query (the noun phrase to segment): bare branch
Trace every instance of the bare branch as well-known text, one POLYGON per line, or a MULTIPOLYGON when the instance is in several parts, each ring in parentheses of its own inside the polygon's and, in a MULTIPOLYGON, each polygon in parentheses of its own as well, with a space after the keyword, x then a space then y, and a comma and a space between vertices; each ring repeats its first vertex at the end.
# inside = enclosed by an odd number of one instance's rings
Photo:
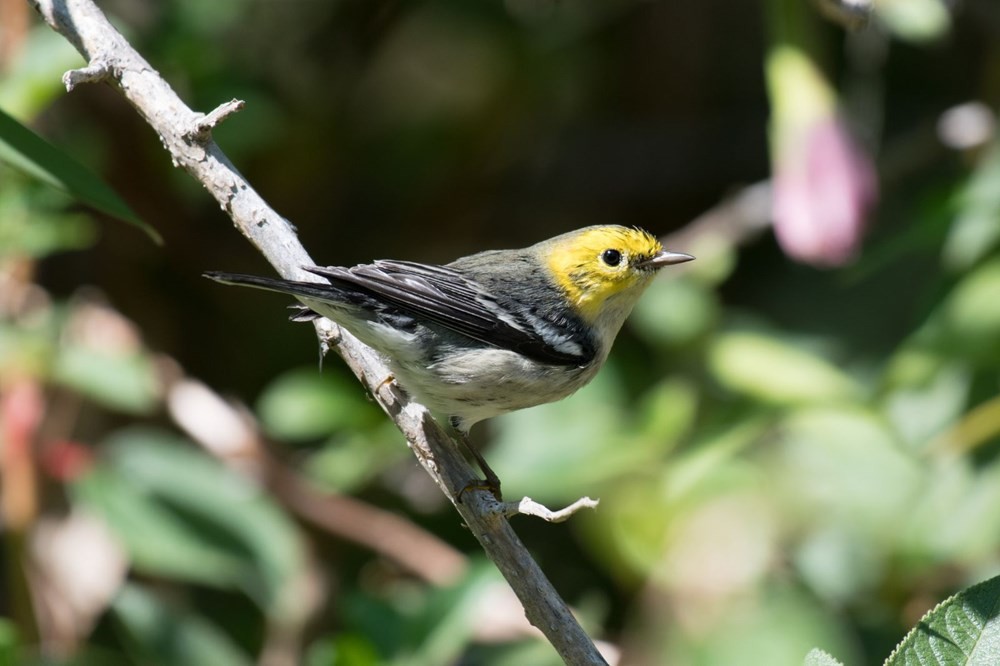
MULTIPOLYGON (((68 39, 91 63, 67 77, 68 88, 80 82, 108 78, 156 132, 175 165, 189 172, 219 203, 240 230, 285 279, 316 279, 300 267, 314 263, 299 242, 293 228, 260 197, 209 136, 192 138, 191 128, 199 128, 208 118, 189 109, 152 66, 139 55, 90 0, 29 0, 49 25, 68 39)), ((522 544, 491 496, 483 492, 466 493, 461 504, 454 501, 457 494, 475 475, 443 429, 429 417, 425 408, 411 401, 391 382, 383 381, 390 373, 377 354, 329 321, 321 319, 315 323, 322 344, 333 346, 400 429, 423 467, 448 496, 492 561, 496 564, 522 602, 529 621, 541 630, 567 664, 607 664, 522 544)), ((229 111, 216 114, 216 122, 228 115, 229 111)))

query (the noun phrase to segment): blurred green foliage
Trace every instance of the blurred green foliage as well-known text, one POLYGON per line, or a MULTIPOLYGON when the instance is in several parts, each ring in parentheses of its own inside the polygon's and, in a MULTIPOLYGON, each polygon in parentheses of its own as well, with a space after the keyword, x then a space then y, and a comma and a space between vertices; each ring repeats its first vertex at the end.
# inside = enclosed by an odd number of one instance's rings
MULTIPOLYGON (((193 106, 205 110, 236 96, 249 104, 215 133, 222 147, 269 201, 293 221, 317 262, 352 264, 384 256, 441 262, 478 249, 521 245, 588 223, 616 221, 668 234, 700 260, 663 276, 644 296, 599 378, 568 400, 492 420, 474 432, 511 497, 526 495, 555 506, 590 494, 601 506, 560 526, 520 520, 514 526, 592 633, 634 664, 880 664, 925 613, 962 588, 905 639, 916 659, 947 644, 966 655, 995 644, 997 581, 969 587, 1000 573, 1000 141, 990 124, 964 127, 978 140, 951 146, 940 129, 946 110, 971 101, 995 123, 1000 97, 1000 25, 992 1, 884 0, 867 30, 849 34, 810 13, 807 47, 852 127, 878 159, 880 201, 857 261, 822 271, 792 263, 779 251, 768 228, 722 205, 723 223, 687 227, 687 221, 769 174, 764 61, 769 45, 761 3, 555 3, 548 0, 296 3, 290 2, 104 2, 139 50, 193 106)), ((60 96, 59 75, 81 62, 54 33, 35 25, 3 67, 0 106, 107 182, 166 241, 162 248, 82 208, 66 194, 0 164, 0 437, 8 454, 24 436, 34 450, 25 473, 12 453, 3 459, 4 558, 0 663, 409 665, 558 663, 551 649, 519 628, 520 609, 507 607, 499 576, 413 460, 400 436, 335 358, 318 367, 312 330, 285 322, 280 298, 218 287, 197 277, 206 269, 268 271, 197 184, 175 171, 154 135, 110 87, 89 85, 60 96), (317 501, 344 495, 403 520, 445 551, 415 539, 392 551, 392 530, 317 501), (449 550, 462 562, 441 579, 416 573, 409 563, 449 550), (177 387, 194 377, 215 395, 183 403, 177 387), (27 487, 29 521, 11 521, 11 501, 27 487), (42 535, 55 523, 72 546, 46 549, 42 535), (20 593, 25 562, 45 573, 20 593), (46 610, 50 594, 66 600, 67 616, 46 610), (78 532, 84 515, 104 530, 78 532)))
POLYGON ((50 185, 67 191, 80 200, 110 215, 126 220, 142 227, 156 240, 160 240, 153 230, 142 223, 122 200, 98 178, 67 155, 49 144, 4 112, 0 110, 0 160, 13 165, 29 175, 50 185))

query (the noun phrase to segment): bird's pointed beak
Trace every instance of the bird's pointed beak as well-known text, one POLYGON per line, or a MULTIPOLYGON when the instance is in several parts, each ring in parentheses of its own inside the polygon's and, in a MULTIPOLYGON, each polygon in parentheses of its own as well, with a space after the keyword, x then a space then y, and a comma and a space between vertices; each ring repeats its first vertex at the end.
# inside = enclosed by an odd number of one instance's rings
POLYGON ((683 263, 694 260, 694 256, 684 253, 663 250, 651 258, 641 263, 641 267, 656 269, 671 265, 683 263))

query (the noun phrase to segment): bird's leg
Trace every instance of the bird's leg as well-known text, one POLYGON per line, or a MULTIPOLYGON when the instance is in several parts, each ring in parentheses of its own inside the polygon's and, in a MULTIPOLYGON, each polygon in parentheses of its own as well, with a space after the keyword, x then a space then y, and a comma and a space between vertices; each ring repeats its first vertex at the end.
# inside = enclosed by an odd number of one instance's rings
POLYGON ((483 456, 476 448, 472 446, 466 434, 462 432, 458 432, 458 439, 466 450, 474 459, 485 476, 484 480, 476 479, 472 480, 464 487, 459 492, 456 499, 460 503, 465 492, 472 490, 487 490, 495 497, 497 501, 502 501, 501 486, 501 482, 499 478, 488 464, 483 456))
MULTIPOLYGON (((460 490, 456 498, 460 503, 465 492, 471 490, 488 490, 498 501, 502 501, 501 488, 501 481, 478 450, 472 446, 464 429, 460 428, 458 423, 454 420, 450 420, 454 435, 466 450, 473 458, 486 477, 482 480, 476 479, 471 481, 460 490)), ((372 396, 376 395, 385 386, 395 381, 395 375, 390 372, 380 383, 371 390, 372 396)))

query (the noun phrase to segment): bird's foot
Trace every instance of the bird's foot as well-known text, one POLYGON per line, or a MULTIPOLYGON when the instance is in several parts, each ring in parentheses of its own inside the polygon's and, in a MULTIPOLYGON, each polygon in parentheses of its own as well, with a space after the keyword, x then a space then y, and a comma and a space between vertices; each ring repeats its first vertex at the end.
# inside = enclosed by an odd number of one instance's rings
POLYGON ((489 491, 498 502, 502 502, 501 484, 499 478, 487 467, 487 478, 483 479, 474 479, 461 489, 457 495, 456 499, 460 504, 463 500, 463 497, 466 492, 476 490, 482 490, 489 491))

